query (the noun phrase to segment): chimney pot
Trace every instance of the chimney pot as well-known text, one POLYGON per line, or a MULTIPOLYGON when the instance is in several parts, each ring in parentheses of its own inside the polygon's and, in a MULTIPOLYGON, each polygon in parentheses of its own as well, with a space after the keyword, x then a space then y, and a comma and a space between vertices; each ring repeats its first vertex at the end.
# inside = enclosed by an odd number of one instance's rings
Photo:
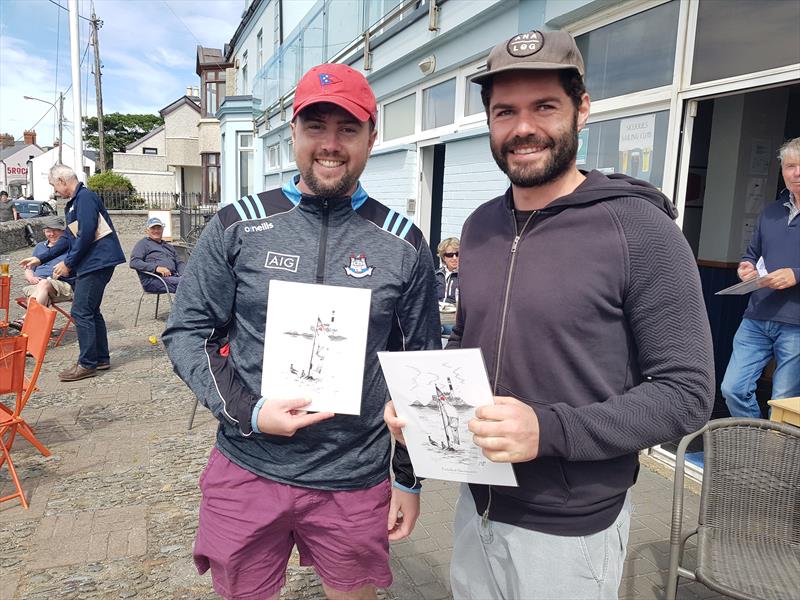
POLYGON ((36 144, 36 132, 32 130, 26 130, 23 135, 24 137, 24 143, 27 145, 31 145, 36 144))

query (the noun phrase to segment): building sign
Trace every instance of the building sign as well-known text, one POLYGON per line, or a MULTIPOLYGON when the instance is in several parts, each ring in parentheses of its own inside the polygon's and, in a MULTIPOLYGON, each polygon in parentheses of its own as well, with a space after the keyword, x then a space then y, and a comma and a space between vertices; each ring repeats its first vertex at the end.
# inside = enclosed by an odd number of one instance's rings
POLYGON ((7 176, 19 176, 27 178, 28 172, 28 168, 23 166, 6 166, 6 172, 7 176))
POLYGON ((620 172, 649 182, 651 174, 655 127, 655 114, 649 114, 621 120, 620 125, 619 138, 620 172))

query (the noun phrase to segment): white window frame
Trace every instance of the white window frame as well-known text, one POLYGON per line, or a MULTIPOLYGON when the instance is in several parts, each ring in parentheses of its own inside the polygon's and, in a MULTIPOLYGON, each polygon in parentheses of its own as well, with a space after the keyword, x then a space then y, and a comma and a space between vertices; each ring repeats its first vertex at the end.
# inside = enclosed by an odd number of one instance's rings
POLYGON ((294 141, 290 135, 285 141, 283 145, 285 153, 285 162, 288 167, 296 167, 296 162, 294 154, 294 141))
POLYGON ((460 94, 460 99, 457 98, 457 124, 462 128, 467 128, 471 126, 486 124, 486 112, 482 110, 472 115, 465 115, 467 94, 467 87, 469 78, 486 69, 485 68, 486 57, 481 60, 463 67, 459 71, 457 91, 457 96, 460 94))
POLYGON ((258 31, 256 38, 257 66, 257 74, 260 72, 263 65, 263 28, 258 31))
MULTIPOLYGON (((250 152, 252 160, 250 161, 254 168, 255 166, 255 136, 252 130, 242 131, 240 130, 236 132, 236 162, 235 166, 236 178, 236 190, 237 196, 241 191, 241 154, 244 152, 250 152), (242 145, 242 136, 249 135, 251 139, 251 145, 246 147, 242 145)), ((255 181, 248 181, 248 188, 254 188, 255 181)), ((252 179, 253 173, 248 173, 248 177, 252 179)))
POLYGON ((379 137, 383 144, 390 146, 406 144, 415 140, 418 135, 420 114, 419 116, 420 104, 416 87, 411 89, 406 89, 399 93, 395 94, 380 102, 378 119, 379 127, 379 137), (386 113, 385 106, 396 101, 403 99, 415 93, 415 110, 413 128, 412 134, 388 140, 384 139, 384 120, 386 113))
POLYGON ((280 150, 280 140, 274 141, 267 143, 265 141, 265 149, 264 153, 265 159, 265 173, 279 171, 281 167, 280 150), (271 164, 272 152, 275 152, 276 163, 275 165, 271 164))
POLYGON ((239 92, 243 95, 247 95, 248 77, 248 52, 246 49, 242 54, 240 70, 242 83, 241 92, 239 92))
MULTIPOLYGON (((417 140, 423 140, 438 137, 456 132, 458 127, 458 122, 457 118, 459 103, 458 78, 458 71, 451 71, 438 77, 427 80, 419 87, 417 95, 417 120, 416 127, 418 132, 417 140), (422 123, 423 97, 424 91, 451 80, 455 80, 453 123, 430 129, 422 129, 422 123)), ((462 103, 463 101, 463 89, 462 91, 462 103)))

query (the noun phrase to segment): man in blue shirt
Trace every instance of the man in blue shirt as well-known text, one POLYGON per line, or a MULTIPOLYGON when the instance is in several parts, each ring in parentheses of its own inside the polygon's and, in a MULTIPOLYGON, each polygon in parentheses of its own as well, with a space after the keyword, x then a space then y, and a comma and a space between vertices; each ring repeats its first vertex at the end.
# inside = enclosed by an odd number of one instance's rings
MULTIPOLYGON (((159 276, 165 281, 170 293, 175 293, 186 265, 178 256, 173 246, 162 239, 165 224, 157 217, 152 217, 147 220, 146 229, 147 236, 138 242, 131 253, 130 267, 138 272, 144 272, 153 273, 159 276)), ((163 284, 154 277, 139 275, 143 289, 151 293, 157 293, 164 292, 163 284)))
POLYGON ((800 279, 800 137, 785 143, 778 151, 785 187, 775 202, 766 207, 760 215, 750 243, 737 272, 740 279, 747 280, 757 276, 756 264, 761 257, 769 274, 761 281, 761 287, 752 294, 741 324, 734 338, 732 355, 721 386, 731 416, 761 418, 761 414, 755 394, 756 383, 766 365, 774 355, 776 366, 773 376, 772 399, 800 396, 800 288, 797 284, 800 279))

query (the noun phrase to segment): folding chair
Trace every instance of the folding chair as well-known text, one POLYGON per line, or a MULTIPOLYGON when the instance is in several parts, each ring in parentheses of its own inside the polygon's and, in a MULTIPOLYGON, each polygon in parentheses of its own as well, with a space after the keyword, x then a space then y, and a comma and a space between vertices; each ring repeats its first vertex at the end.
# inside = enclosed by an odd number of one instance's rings
MULTIPOLYGON (((13 410, 0 402, 0 445, 2 445, 3 455, 0 459, 0 466, 7 460, 9 464, 9 469, 14 471, 9 454, 17 432, 45 456, 50 456, 50 452, 36 437, 32 429, 21 415, 24 408, 33 392, 37 390, 36 385, 44 360, 57 312, 38 304, 34 298, 28 302, 28 308, 20 337, 27 341, 24 351, 35 360, 30 377, 25 378, 24 352, 21 373, 8 377, 0 371, 0 382, 15 381, 18 376, 23 377, 22 388, 17 395, 13 410)), ((17 485, 17 493, 5 498, 0 498, 0 501, 20 496, 23 507, 28 508, 15 474, 11 476, 17 485)), ((4 341, 17 338, 3 338, 4 341)), ((6 384, 2 382, 3 389, 6 384)))
POLYGON ((741 600, 780 600, 797 597, 800 590, 800 524, 797 513, 800 501, 800 428, 758 419, 731 418, 712 421, 700 430, 683 438, 678 448, 673 495, 673 510, 670 537, 670 560, 666 594, 666 600, 675 600, 679 577, 699 581, 712 591, 741 600), (699 515, 689 531, 683 531, 683 496, 685 455, 688 444, 699 435, 703 437, 704 463, 699 515), (682 566, 683 552, 687 539, 697 535, 697 562, 693 571, 682 566))
MULTIPOLYGON (((71 303, 71 300, 64 300, 60 302, 51 302, 50 307, 65 318, 66 324, 61 329, 59 334, 54 343, 54 347, 58 347, 61 343, 69 328, 74 325, 74 321, 70 313, 57 305, 62 304, 71 303)), ((14 300, 23 309, 27 310, 28 298, 21 297, 14 300)))
POLYGON ((11 276, 0 276, 0 312, 4 311, 5 315, 4 318, 0 318, 0 330, 2 330, 2 335, 6 334, 9 324, 9 314, 10 294, 11 276))
MULTIPOLYGON (((25 357, 27 344, 27 336, 0 337, 0 395, 9 394, 15 394, 15 408, 20 405, 24 392, 25 357)), ((4 404, 0 403, 0 449, 2 453, 0 460, 0 467, 5 461, 16 490, 14 494, 8 495, 0 498, 0 502, 19 497, 23 507, 27 510, 28 506, 12 460, 10 456, 10 447, 13 442, 14 429, 17 424, 15 411, 8 409, 4 404)))
POLYGON ((142 301, 146 294, 156 295, 156 302, 154 319, 158 317, 159 303, 161 294, 166 294, 170 305, 170 311, 172 304, 172 298, 167 283, 162 277, 157 274, 145 271, 136 270, 136 272, 142 285, 142 293, 138 303, 134 326, 135 328, 137 325, 142 301), (155 278, 160 281, 164 291, 151 292, 144 289, 144 279, 147 277, 155 278))

